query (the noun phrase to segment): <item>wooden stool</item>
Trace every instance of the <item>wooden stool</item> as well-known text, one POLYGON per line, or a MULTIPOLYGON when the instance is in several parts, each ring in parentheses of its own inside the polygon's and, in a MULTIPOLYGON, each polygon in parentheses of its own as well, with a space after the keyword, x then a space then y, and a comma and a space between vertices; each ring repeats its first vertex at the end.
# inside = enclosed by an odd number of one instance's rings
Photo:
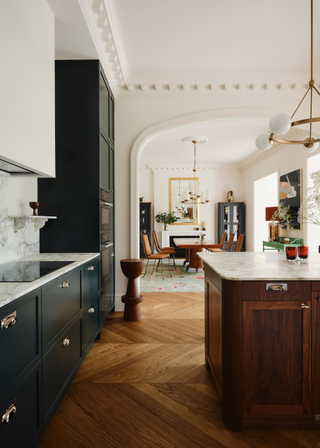
POLYGON ((143 297, 144 296, 140 295, 138 278, 139 278, 143 270, 144 264, 144 260, 138 259, 124 259, 120 261, 122 271, 127 278, 129 279, 128 282, 126 294, 122 296, 122 301, 125 305, 124 314, 124 320, 129 321, 138 321, 142 318, 141 307, 141 302, 143 301, 143 297))

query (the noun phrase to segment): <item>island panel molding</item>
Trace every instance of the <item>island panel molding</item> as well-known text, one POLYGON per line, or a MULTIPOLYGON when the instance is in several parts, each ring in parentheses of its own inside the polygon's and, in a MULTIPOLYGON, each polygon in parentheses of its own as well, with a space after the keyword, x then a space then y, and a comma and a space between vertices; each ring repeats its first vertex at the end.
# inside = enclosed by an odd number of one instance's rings
POLYGON ((311 254, 308 264, 287 263, 284 253, 243 253, 206 254, 198 253, 205 263, 205 359, 215 381, 222 403, 222 419, 227 428, 240 432, 244 426, 267 426, 283 424, 287 425, 320 426, 319 416, 320 408, 319 363, 320 331, 320 282, 318 274, 320 267, 319 254, 311 254), (270 284, 286 284, 284 290, 270 290, 270 284))

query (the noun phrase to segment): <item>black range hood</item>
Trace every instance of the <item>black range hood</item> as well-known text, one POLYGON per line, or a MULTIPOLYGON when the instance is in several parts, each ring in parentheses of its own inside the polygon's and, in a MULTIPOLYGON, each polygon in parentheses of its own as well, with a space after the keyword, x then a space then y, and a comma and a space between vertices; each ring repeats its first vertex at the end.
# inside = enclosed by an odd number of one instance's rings
POLYGON ((24 174, 36 174, 36 173, 32 171, 14 164, 10 162, 0 159, 0 168, 1 174, 7 175, 24 174))

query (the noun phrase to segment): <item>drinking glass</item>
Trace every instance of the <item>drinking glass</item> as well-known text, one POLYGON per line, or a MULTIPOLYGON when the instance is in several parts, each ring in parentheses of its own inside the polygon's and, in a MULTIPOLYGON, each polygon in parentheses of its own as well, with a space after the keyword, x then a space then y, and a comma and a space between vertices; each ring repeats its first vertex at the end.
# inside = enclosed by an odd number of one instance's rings
POLYGON ((294 261, 296 260, 297 252, 297 247, 286 247, 286 259, 289 261, 294 261))
POLYGON ((298 246, 298 256, 301 261, 306 261, 308 257, 308 246, 298 246))

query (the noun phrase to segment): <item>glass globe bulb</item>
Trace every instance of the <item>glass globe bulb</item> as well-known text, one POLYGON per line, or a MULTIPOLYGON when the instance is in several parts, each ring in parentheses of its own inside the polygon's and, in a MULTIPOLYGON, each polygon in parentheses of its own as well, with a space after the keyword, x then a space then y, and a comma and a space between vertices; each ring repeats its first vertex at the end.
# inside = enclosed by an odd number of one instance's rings
POLYGON ((307 146, 304 144, 300 145, 301 150, 305 153, 308 154, 315 152, 318 148, 319 147, 319 143, 315 143, 311 146, 312 145, 307 145, 307 146))
POLYGON ((279 113, 272 117, 269 123, 270 131, 275 134, 279 135, 284 134, 290 130, 292 123, 290 116, 284 113, 279 113))
POLYGON ((260 134, 256 139, 255 143, 257 148, 263 151, 271 148, 272 145, 269 140, 270 134, 266 133, 262 133, 264 134, 260 134))

